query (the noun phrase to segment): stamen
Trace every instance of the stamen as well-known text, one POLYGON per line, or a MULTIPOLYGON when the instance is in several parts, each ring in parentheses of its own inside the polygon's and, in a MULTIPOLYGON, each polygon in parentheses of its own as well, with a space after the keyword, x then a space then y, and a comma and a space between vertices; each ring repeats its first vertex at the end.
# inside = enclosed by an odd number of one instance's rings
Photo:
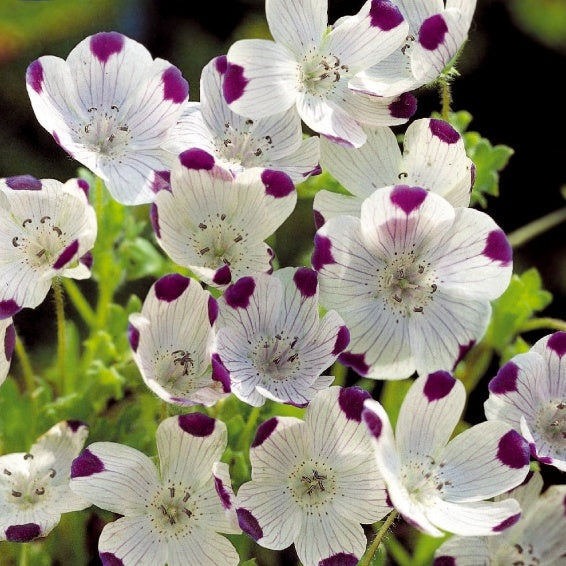
POLYGON ((27 453, 23 455, 24 459, 24 460, 33 459, 33 454, 29 453, 27 453))
POLYGON ((184 496, 182 500, 183 502, 187 502, 190 497, 190 492, 187 491, 184 496))
POLYGON ((35 489, 35 494, 38 495, 43 495, 45 493, 45 489, 42 487, 35 489))
POLYGON ((189 510, 187 508, 183 508, 183 513, 185 513, 189 518, 191 517, 193 513, 189 510))
POLYGON ((111 105, 111 109, 116 110, 118 113, 119 109, 116 105, 115 105, 111 105))
POLYGON ((205 247, 201 249, 200 248, 199 253, 202 255, 209 252, 210 251, 210 247, 205 247))
POLYGON ((169 487, 170 497, 173 498, 175 494, 175 488, 173 487, 169 487))
POLYGON ((22 227, 25 227, 27 223, 32 223, 32 219, 30 218, 26 219, 25 219, 22 224, 22 227))
POLYGON ((50 468, 49 471, 49 476, 50 478, 54 478, 56 474, 56 470, 54 468, 50 468))
POLYGON ((12 244, 14 247, 18 247, 19 246, 18 241, 19 238, 17 236, 12 239, 12 244))
POLYGON ((13 490, 12 489, 11 495, 12 493, 12 496, 16 497, 20 497, 22 496, 22 492, 17 491, 13 490))
POLYGON ((203 223, 199 223, 198 227, 202 230, 203 230, 207 229, 207 225, 203 223))
POLYGON ((3 472, 4 474, 9 476, 12 475, 12 472, 7 469, 4 469, 3 472))
POLYGON ((62 234, 62 230, 58 227, 53 225, 52 230, 57 233, 58 236, 61 236, 62 234))
POLYGON ((42 223, 42 224, 46 222, 46 221, 52 219, 48 216, 44 216, 40 219, 40 223, 42 223))

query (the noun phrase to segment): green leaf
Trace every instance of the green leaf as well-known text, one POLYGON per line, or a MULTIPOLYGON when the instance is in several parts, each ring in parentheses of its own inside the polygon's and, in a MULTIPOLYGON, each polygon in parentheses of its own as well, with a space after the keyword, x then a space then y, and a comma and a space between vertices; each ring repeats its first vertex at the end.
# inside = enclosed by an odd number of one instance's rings
POLYGON ((321 190, 326 190, 337 193, 349 195, 350 193, 342 187, 338 181, 327 171, 323 171, 321 174, 309 177, 307 180, 297 185, 298 199, 312 199, 321 190))

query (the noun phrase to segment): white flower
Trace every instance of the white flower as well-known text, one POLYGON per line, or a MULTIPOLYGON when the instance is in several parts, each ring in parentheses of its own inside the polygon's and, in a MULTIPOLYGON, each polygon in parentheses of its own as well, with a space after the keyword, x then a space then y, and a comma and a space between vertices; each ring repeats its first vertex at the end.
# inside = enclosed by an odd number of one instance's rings
POLYGON ((0 319, 12 316, 24 307, 35 308, 45 299, 54 277, 59 276, 81 279, 89 278, 91 261, 90 251, 94 244, 97 232, 96 215, 87 198, 88 183, 81 179, 72 179, 64 183, 50 179, 37 179, 27 175, 0 179, 0 319))
POLYGON ((364 400, 370 398, 369 392, 356 388, 331 387, 318 393, 307 408, 304 421, 293 417, 274 417, 264 422, 258 429, 250 451, 252 470, 252 480, 242 485, 238 491, 236 503, 240 527, 262 546, 276 550, 283 549, 294 543, 299 558, 305 566, 330 565, 355 566, 366 548, 367 540, 360 523, 368 524, 376 522, 389 512, 384 486, 373 457, 370 440, 360 419, 364 400))
POLYGON ((0 320, 0 385, 3 383, 7 376, 10 369, 11 361, 15 346, 16 336, 13 320, 10 316, 9 318, 1 319, 0 320))
POLYGON ((354 91, 375 93, 384 96, 393 96, 416 89, 437 79, 456 55, 466 40, 476 5, 476 0, 418 0, 392 0, 398 7, 409 26, 405 40, 400 48, 368 70, 359 74, 350 81, 350 86, 354 91))
POLYGON ((349 89, 349 82, 360 73, 376 64, 401 47, 409 29, 399 10, 388 0, 368 0, 356 15, 346 19, 329 30, 327 26, 327 0, 308 1, 292 0, 266 0, 266 15, 271 33, 275 40, 241 40, 234 43, 227 52, 228 65, 223 84, 223 90, 226 101, 235 112, 254 119, 272 115, 295 107, 305 124, 313 130, 338 142, 357 147, 362 145, 367 137, 358 122, 376 125, 391 125, 403 123, 416 111, 416 101, 411 94, 385 98, 377 96, 368 89, 362 94, 349 89))
POLYGON ((146 48, 137 42, 117 32, 101 32, 83 39, 69 54, 67 60, 52 56, 43 56, 30 64, 26 74, 27 89, 33 109, 39 122, 65 151, 104 180, 112 196, 120 202, 131 205, 151 202, 154 197, 154 185, 159 184, 157 172, 169 170, 173 155, 160 148, 168 133, 180 117, 188 96, 188 84, 178 69, 163 59, 153 59, 146 48))
POLYGON ((489 397, 484 406, 487 419, 501 420, 507 422, 523 435, 530 443, 532 455, 542 463, 552 465, 562 471, 566 471, 566 367, 563 362, 566 351, 566 332, 556 332, 537 341, 529 352, 515 356, 503 366, 489 384, 489 397))
POLYGON ((239 532, 233 507, 233 496, 227 465, 219 462, 227 442, 226 425, 199 412, 166 418, 157 428, 157 445, 159 454, 160 472, 149 457, 133 448, 112 442, 97 442, 89 445, 73 463, 71 473, 71 489, 95 505, 124 516, 104 527, 98 545, 101 560, 104 565, 169 566, 193 565, 206 566, 235 566, 238 562, 238 554, 230 542, 217 532, 230 533, 239 532))
POLYGON ((170 274, 160 278, 152 285, 144 302, 141 313, 130 314, 128 334, 134 359, 147 386, 162 399, 170 403, 181 405, 201 404, 210 406, 230 392, 229 378, 219 363, 212 359, 212 347, 215 336, 213 329, 218 310, 217 302, 198 282, 178 274, 170 274))
POLYGON ((361 206, 361 217, 337 216, 325 223, 316 233, 312 264, 319 272, 321 304, 326 308, 335 309, 344 320, 350 332, 351 340, 347 351, 340 356, 341 361, 363 375, 381 379, 397 379, 409 377, 415 370, 422 375, 441 369, 450 371, 460 358, 485 332, 491 313, 490 301, 498 297, 508 286, 512 269, 512 250, 503 232, 487 214, 468 208, 455 208, 442 197, 419 187, 398 185, 375 191, 361 206))
POLYGON ((230 375, 232 392, 240 399, 254 406, 262 406, 267 398, 278 402, 299 405, 306 405, 318 391, 332 383, 334 377, 319 375, 331 366, 348 343, 349 334, 340 317, 333 311, 328 312, 320 321, 318 307, 318 285, 316 272, 307 268, 283 268, 272 275, 262 274, 242 278, 228 288, 220 299, 216 350, 220 360, 230 375))
POLYGON ((301 120, 295 110, 291 109, 261 119, 253 120, 237 114, 230 110, 222 95, 222 82, 227 66, 226 56, 218 56, 207 64, 202 71, 200 85, 200 102, 188 105, 178 123, 172 130, 165 147, 176 154, 180 153, 188 148, 199 148, 213 155, 219 164, 229 170, 235 175, 247 168, 258 167, 282 171, 288 174, 294 183, 303 182, 309 175, 320 173, 319 158, 319 137, 313 136, 303 140, 301 120))
POLYGON ((520 504, 522 511, 520 521, 496 537, 469 537, 453 536, 436 551, 434 566, 469 566, 514 565, 559 566, 563 565, 566 557, 566 539, 563 535, 566 531, 566 485, 552 485, 541 494, 544 482, 540 473, 535 472, 527 483, 509 492, 506 496, 515 498, 520 504))
POLYGON ((406 130, 402 154, 395 134, 389 127, 373 128, 364 128, 368 139, 361 148, 348 148, 321 138, 321 165, 354 196, 343 195, 323 190, 315 195, 313 206, 317 228, 332 217, 341 214, 359 216, 362 202, 377 189, 399 183, 422 187, 442 196, 455 207, 469 206, 471 188, 474 180, 475 166, 467 156, 462 137, 450 124, 442 120, 425 118, 412 122, 406 130))
POLYGON ((281 225, 294 209, 297 197, 295 188, 290 178, 283 172, 257 168, 246 170, 234 178, 230 172, 216 164, 214 157, 200 149, 194 148, 181 153, 173 167, 170 190, 164 189, 158 193, 152 207, 152 221, 158 242, 167 254, 178 264, 189 269, 204 282, 217 287, 225 286, 240 277, 254 273, 270 271, 273 252, 263 241, 281 225))
POLYGON ((520 484, 527 475, 529 468, 529 450, 527 442, 506 423, 494 421, 483 422, 450 439, 463 411, 466 399, 463 384, 446 372, 437 372, 417 378, 409 390, 401 406, 394 435, 388 416, 381 404, 373 400, 365 401, 362 416, 373 439, 376 461, 387 487, 388 494, 392 504, 409 523, 431 536, 443 536, 443 531, 469 536, 495 535, 519 520, 520 508, 514 498, 497 502, 485 501, 520 484))
POLYGON ((84 509, 90 505, 87 501, 73 493, 69 488, 69 480, 72 462, 82 448, 88 434, 88 427, 81 422, 69 420, 58 423, 41 436, 27 453, 14 453, 0 456, 0 539, 16 542, 25 542, 48 535, 59 522, 61 514, 84 509))

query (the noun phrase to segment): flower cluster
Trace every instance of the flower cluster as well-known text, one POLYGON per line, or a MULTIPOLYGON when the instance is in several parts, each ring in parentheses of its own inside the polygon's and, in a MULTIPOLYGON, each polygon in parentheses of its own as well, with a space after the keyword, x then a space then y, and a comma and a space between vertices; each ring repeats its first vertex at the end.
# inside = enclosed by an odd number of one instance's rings
MULTIPOLYGON (((369 526, 391 513, 427 536, 454 534, 437 552, 435 564, 482 564, 529 554, 531 560, 560 559, 566 552, 558 527, 543 533, 543 516, 564 526, 564 485, 542 492, 541 474, 522 485, 534 461, 566 471, 566 332, 556 332, 515 354, 490 382, 484 421, 469 427, 464 423, 466 354, 485 337, 493 312, 492 304, 508 289, 513 273, 513 250, 502 228, 486 213, 470 206, 476 171, 461 133, 443 116, 409 121, 416 111, 418 88, 438 80, 446 89, 452 62, 466 40, 476 0, 367 0, 358 12, 327 25, 327 0, 266 0, 266 17, 273 40, 241 39, 202 69, 199 102, 188 102, 188 84, 179 69, 120 32, 99 32, 81 41, 65 60, 46 55, 29 64, 25 81, 35 116, 58 144, 89 172, 65 182, 23 175, 0 180, 0 333, 5 347, 0 358, 0 384, 6 379, 15 347, 18 312, 41 305, 53 285, 60 301, 60 278, 94 279, 100 290, 95 309, 72 282, 65 287, 93 334, 85 342, 85 364, 79 366, 89 380, 96 368, 111 394, 89 401, 92 421, 130 403, 124 413, 141 413, 142 433, 124 417, 113 432, 97 425, 95 440, 83 450, 87 427, 78 420, 59 421, 26 452, 0 456, 0 540, 24 542, 49 535, 63 513, 96 507, 121 516, 103 526, 96 545, 103 565, 238 565, 253 544, 274 551, 292 547, 303 566, 355 566, 367 550, 369 526), (142 266, 155 279, 121 311, 103 303, 128 277, 112 282, 111 240, 109 225, 123 221, 122 233, 150 233, 158 267, 142 266), (277 231, 295 211, 300 193, 295 186, 323 174, 340 189, 318 186, 312 200, 314 236, 305 265, 284 265, 277 253, 277 231), (145 221, 108 218, 129 205, 148 205, 145 221), (103 185, 120 209, 101 206, 103 185), (403 399, 390 393, 400 380, 408 380, 403 399), (94 199, 83 176, 92 179, 100 191, 94 199), (395 128, 406 125, 401 151, 395 128), (114 343, 108 336, 117 326, 122 334, 114 343), (148 398, 160 408, 152 412, 144 404, 148 398)), ((74 392, 66 380, 65 347, 78 341, 75 327, 66 326, 57 302, 60 407, 72 407, 74 393, 86 403, 89 388, 74 392)))

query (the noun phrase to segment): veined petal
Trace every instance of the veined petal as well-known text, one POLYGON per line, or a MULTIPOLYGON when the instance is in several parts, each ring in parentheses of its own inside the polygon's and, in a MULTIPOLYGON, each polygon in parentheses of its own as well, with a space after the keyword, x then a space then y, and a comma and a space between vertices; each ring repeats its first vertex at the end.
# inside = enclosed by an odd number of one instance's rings
POLYGON ((543 337, 534 344, 530 351, 540 354, 543 358, 547 365, 546 380, 547 384, 547 392, 550 397, 564 397, 565 385, 564 374, 565 370, 564 365, 566 360, 563 360, 566 349, 566 333, 562 331, 558 331, 543 337))
POLYGON ((476 566, 479 564, 490 564, 490 556, 487 545, 489 541, 484 537, 459 536, 455 535, 450 538, 439 547, 435 554, 434 566, 441 566, 444 564, 452 564, 455 566, 476 566))
POLYGON ((316 228, 320 228, 325 222, 336 216, 348 215, 349 216, 359 217, 361 212, 362 199, 358 197, 336 193, 325 190, 322 190, 316 193, 313 203, 313 208, 315 219, 316 228))
POLYGON ((200 103, 188 103, 176 124, 169 132, 166 139, 161 146, 175 155, 177 155, 188 148, 198 148, 210 154, 214 155, 216 151, 213 134, 209 126, 204 119, 200 103))

